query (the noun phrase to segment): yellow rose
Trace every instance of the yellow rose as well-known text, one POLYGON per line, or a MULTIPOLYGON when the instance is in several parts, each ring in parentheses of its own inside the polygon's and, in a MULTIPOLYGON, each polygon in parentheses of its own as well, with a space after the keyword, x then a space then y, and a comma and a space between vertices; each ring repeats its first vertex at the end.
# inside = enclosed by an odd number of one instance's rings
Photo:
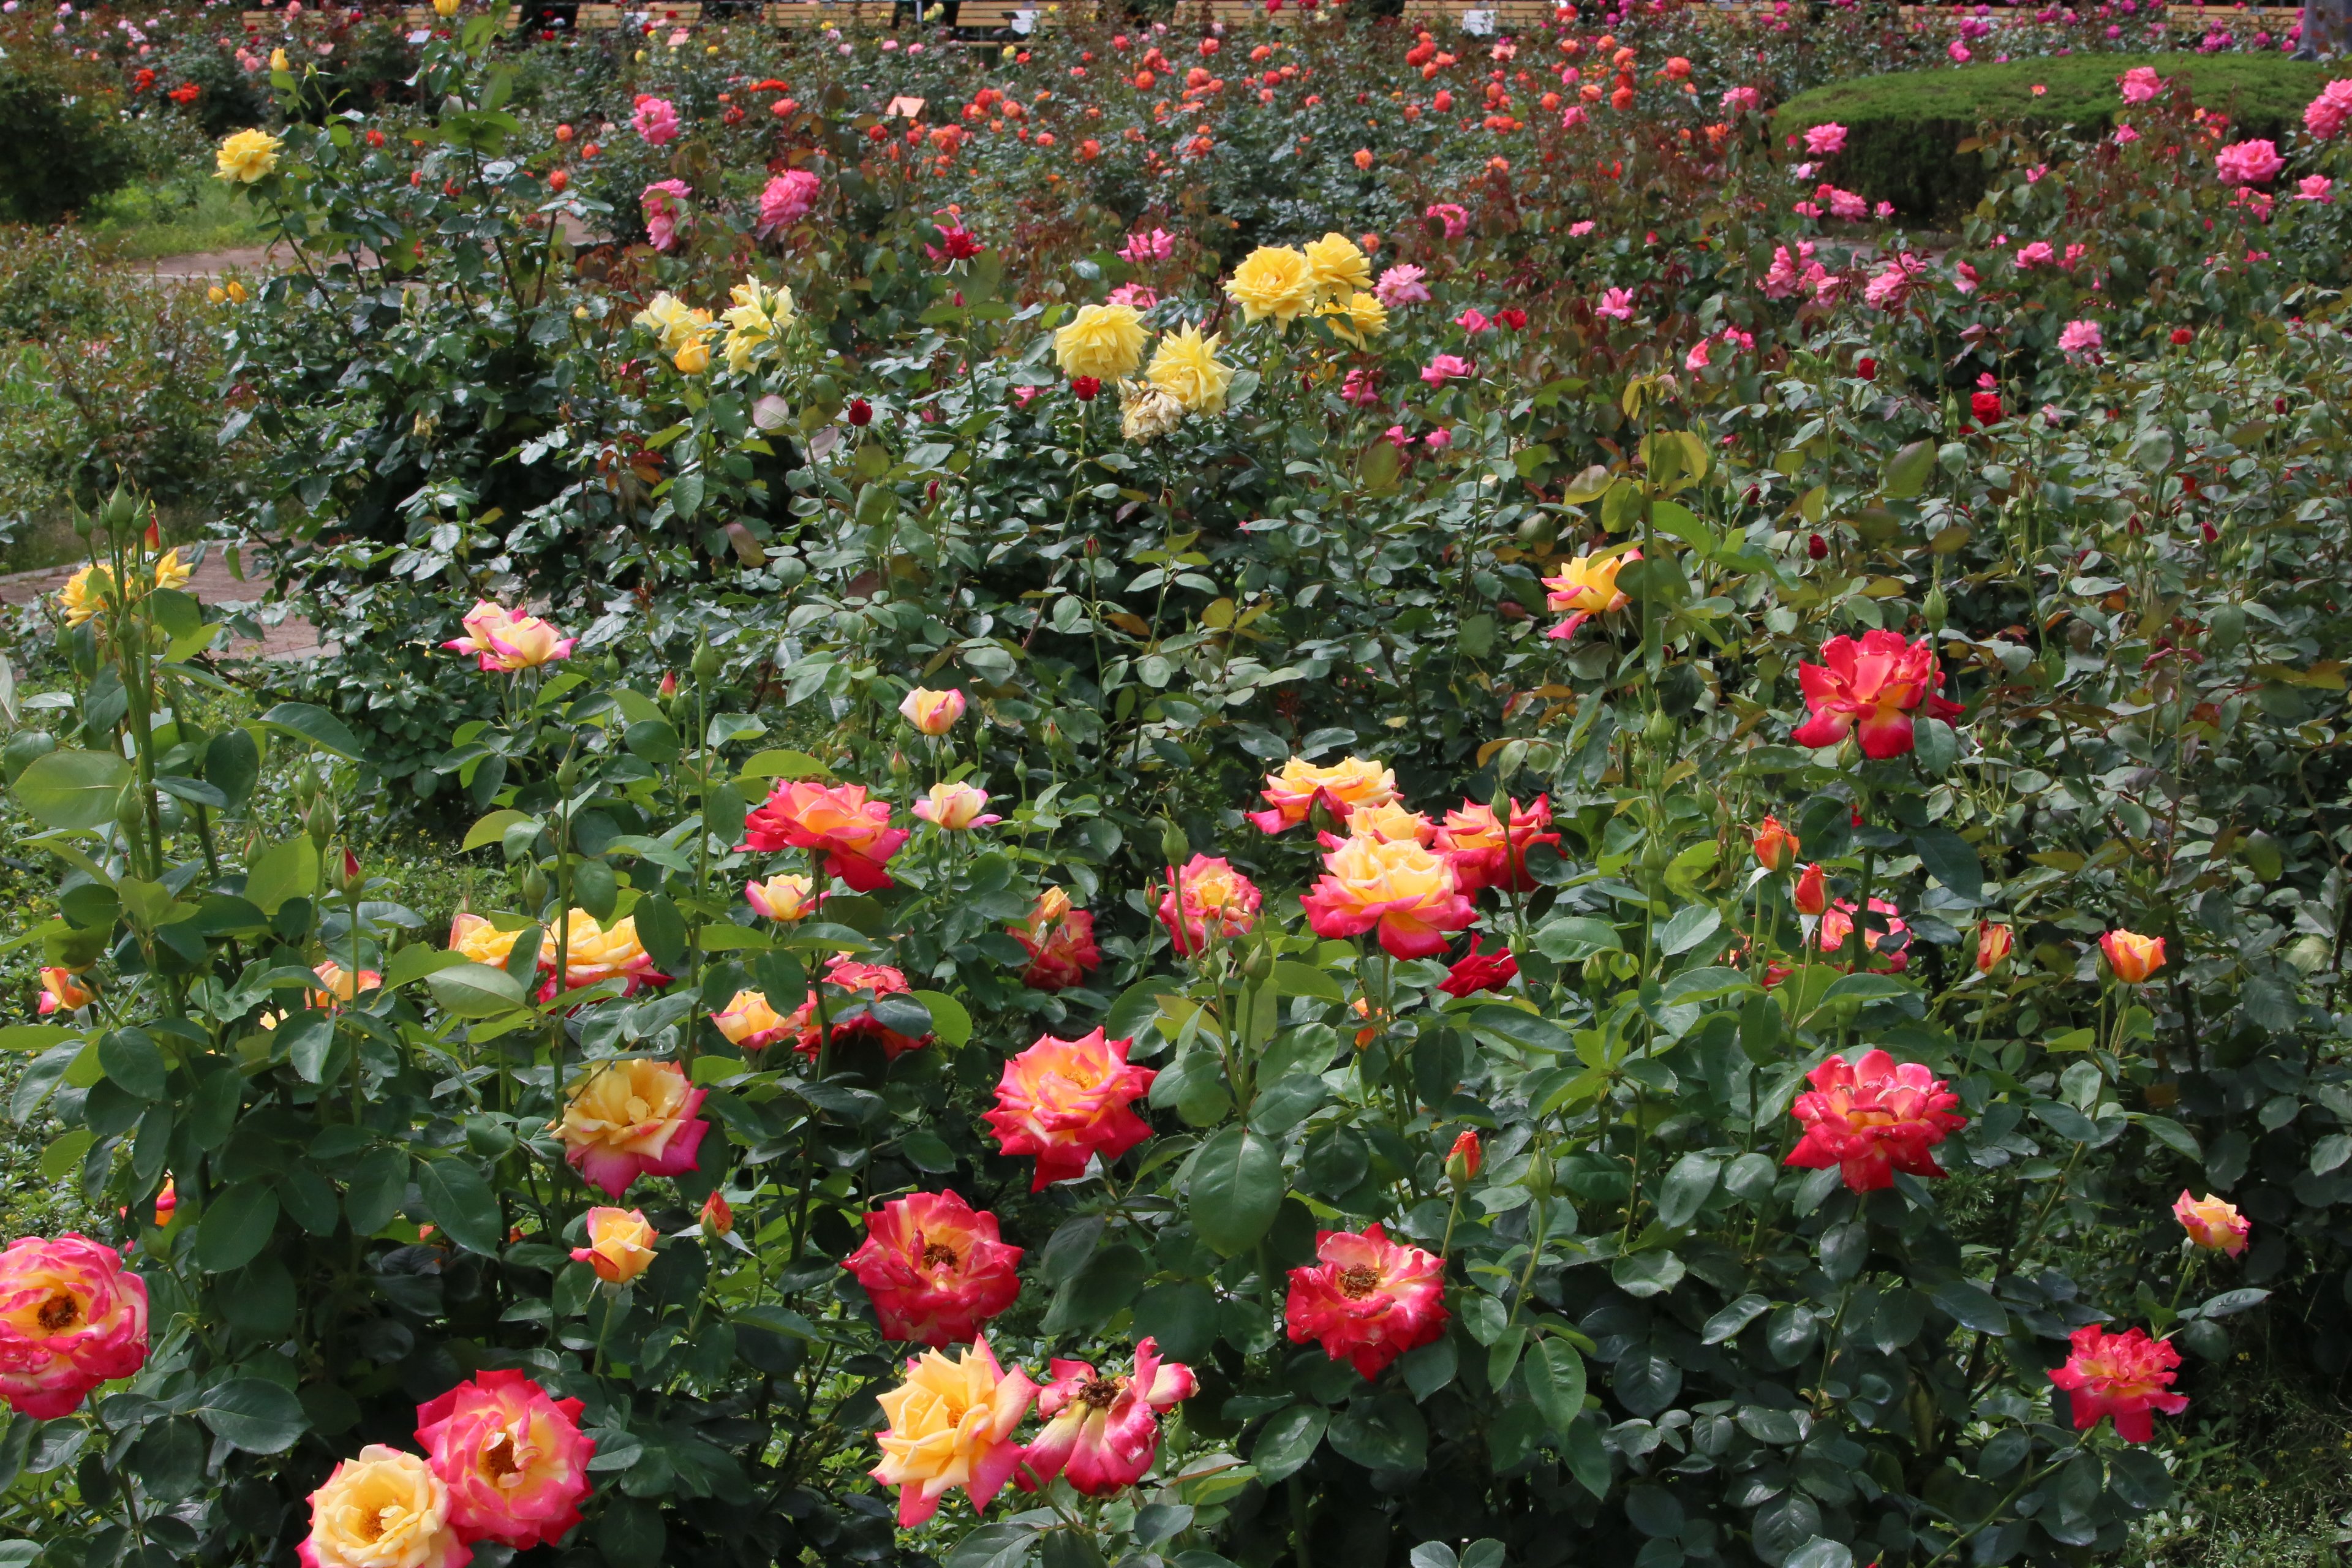
POLYGON ((632 319, 635 325, 656 335, 662 352, 673 355, 687 344, 699 341, 711 328, 713 319, 709 311, 688 307, 673 294, 666 291, 657 293, 650 302, 632 319))
POLYGON ((353 1458, 341 1461, 320 1488, 310 1495, 311 1527, 300 1556, 314 1568, 456 1568, 472 1555, 448 1521, 450 1501, 446 1487, 420 1457, 381 1445, 368 1445, 353 1458))
POLYGON ((1140 363, 1146 334, 1139 313, 1126 304, 1089 305, 1081 308, 1072 321, 1055 332, 1054 342, 1057 361, 1066 376, 1089 376, 1108 382, 1131 376, 1140 363))
POLYGON ((1387 319, 1387 310, 1371 293, 1358 290, 1344 302, 1337 301, 1322 306, 1318 314, 1327 321, 1335 336, 1358 347, 1363 347, 1366 338, 1383 331, 1387 319))
POLYGON ((445 19, 455 16, 459 8, 459 0, 433 0, 433 7, 436 14, 445 19))
POLYGON ((1629 559, 1622 555, 1598 559, 1586 554, 1567 562, 1559 576, 1542 580, 1548 593, 1548 606, 1554 610, 1600 614, 1623 607, 1630 599, 1617 588, 1617 579, 1629 559))
POLYGON ((706 1092, 690 1085, 683 1069, 675 1064, 642 1058, 625 1058, 602 1063, 576 1088, 554 1128, 567 1149, 567 1158, 588 1182, 617 1199, 639 1175, 675 1175, 693 1168, 707 1123, 696 1114, 706 1092))
POLYGON ((880 1484, 900 1489, 898 1525, 909 1529, 930 1519, 947 1491, 963 1486, 976 1510, 984 1509, 1016 1467, 1014 1433, 1037 1393, 1037 1386, 1022 1370, 1002 1371, 982 1335, 955 1363, 935 1349, 908 1363, 907 1383, 877 1397, 888 1424, 877 1436, 883 1459, 869 1474, 880 1484))
MULTIPOLYGON (((569 911, 565 955, 567 988, 585 986, 607 978, 623 977, 635 991, 642 976, 652 970, 652 961, 637 938, 633 917, 624 919, 606 929, 585 911, 575 908, 569 911)), ((541 966, 551 970, 557 962, 557 934, 550 930, 542 939, 539 958, 541 966)))
POLYGON ((1307 258, 1299 250, 1287 247, 1261 247, 1246 257, 1225 285, 1227 296, 1243 307, 1247 323, 1270 317, 1284 327, 1315 302, 1317 289, 1307 258))
POLYGON ((1371 289, 1370 259, 1353 241, 1334 231, 1306 246, 1304 255, 1315 291, 1321 300, 1331 302, 1346 301, 1353 294, 1371 289))
POLYGON ((279 138, 259 129, 249 129, 231 134, 221 143, 216 154, 216 175, 222 179, 248 185, 274 173, 282 143, 279 138))
POLYGON ((273 72, 290 72, 292 66, 285 47, 280 47, 274 49, 269 61, 270 68, 273 72))
POLYGON ((179 548, 175 546, 164 552, 156 563, 154 580, 157 589, 183 590, 193 577, 192 568, 181 559, 179 548))
POLYGON ((642 1273, 654 1261, 656 1235, 640 1211, 604 1206, 591 1207, 586 1217, 587 1246, 571 1251, 573 1261, 589 1263, 602 1281, 614 1285, 625 1284, 642 1273))
POLYGON ((1234 372, 1215 357, 1223 334, 1202 335, 1198 329, 1189 324, 1162 336, 1145 375, 1152 386, 1174 400, 1188 413, 1221 413, 1234 372))
POLYGON ((680 374, 697 376, 708 371, 712 354, 709 343, 698 339, 682 346, 672 356, 674 365, 680 374))
POLYGON ((71 576, 58 594, 58 602, 69 626, 79 626, 105 612, 107 593, 113 585, 112 569, 103 564, 93 564, 82 568, 71 576))
POLYGON ((721 314, 730 330, 723 347, 730 371, 739 374, 749 369, 759 348, 778 340, 797 318, 794 301, 789 287, 768 288, 748 278, 730 290, 735 305, 721 314))
POLYGON ((507 963, 520 931, 500 931, 487 918, 461 911, 453 920, 448 948, 474 962, 501 967, 507 963))
POLYGON ((775 1011, 761 991, 742 990, 735 993, 725 1010, 711 1014, 712 1022, 730 1043, 744 1049, 763 1048, 786 1034, 789 1021, 775 1011))

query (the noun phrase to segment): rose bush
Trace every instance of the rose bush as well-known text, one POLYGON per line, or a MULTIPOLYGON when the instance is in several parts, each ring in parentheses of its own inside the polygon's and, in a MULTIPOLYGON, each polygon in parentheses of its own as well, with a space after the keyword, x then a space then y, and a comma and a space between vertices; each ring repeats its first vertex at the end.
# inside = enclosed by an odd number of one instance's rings
MULTIPOLYGON (((670 246, 570 255, 580 136, 535 146, 478 23, 425 48, 426 146, 294 121, 229 162, 301 257, 232 319, 257 420, 311 468, 272 503, 281 562, 341 604, 347 702, 222 710, 209 622, 126 493, 85 522, 93 567, 58 619, 56 686, 7 751, 12 791, 63 871, 16 1112, 58 1123, 43 1160, 116 1229, 25 1242, 1 1460, 47 1560, 571 1561, 1176 1562, 1982 1563, 2113 1553, 2172 1487, 2155 1444, 2228 1376, 2232 1317, 2284 1294, 2320 1372, 2341 1371, 2352 1080, 2342 1061, 2341 561, 2347 538, 2334 208, 2218 180, 2227 131, 2176 91, 2132 104, 2136 142, 2000 143, 2009 171, 1946 255, 1854 248, 1831 169, 1799 173, 1749 121, 1566 122, 1585 85, 1529 140, 1577 173, 1547 195, 1489 165, 1371 226, 1288 223, 1232 256, 1202 213, 1051 234, 1008 196, 921 214, 905 139, 844 97, 788 121, 799 216, 721 155, 737 123, 671 45, 679 86, 620 117, 646 175, 687 181, 670 246), (391 777, 462 806, 472 891, 448 929, 392 898, 350 833, 391 777)), ((1044 134, 992 85, 957 121, 1044 134)), ((1437 40, 1371 29, 1369 45, 1439 73, 1437 40)), ((1628 68, 1589 28, 1559 27, 1550 53, 1628 68)), ((2281 145, 2296 179, 2342 156, 2317 131, 2281 145)), ((1137 75, 1166 69, 1172 33, 1129 37, 1137 75)))

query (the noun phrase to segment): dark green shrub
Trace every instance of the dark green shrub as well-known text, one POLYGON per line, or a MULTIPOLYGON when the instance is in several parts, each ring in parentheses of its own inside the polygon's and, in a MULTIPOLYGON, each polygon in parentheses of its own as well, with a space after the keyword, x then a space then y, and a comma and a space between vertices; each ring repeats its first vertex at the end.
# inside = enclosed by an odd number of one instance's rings
POLYGON ((0 221, 47 224, 88 206, 127 182, 137 170, 138 158, 131 139, 104 99, 79 89, 80 85, 25 66, 15 58, 0 62, 0 221))
POLYGON ((2239 136, 2281 139, 2300 129, 2303 109, 2330 78, 2347 71, 2271 56, 2168 54, 2101 54, 1885 74, 1815 88, 1786 101, 1774 115, 1776 130, 1786 136, 1831 121, 1848 127, 1846 149, 1825 165, 1822 177, 1917 217, 1948 215, 1973 205, 1984 194, 1990 171, 1974 150, 1960 151, 1988 122, 2018 125, 2032 133, 2070 126, 2087 134, 2105 132, 2123 107, 2116 82, 2126 69, 2146 65, 2182 85, 2198 102, 2227 112, 2239 136))

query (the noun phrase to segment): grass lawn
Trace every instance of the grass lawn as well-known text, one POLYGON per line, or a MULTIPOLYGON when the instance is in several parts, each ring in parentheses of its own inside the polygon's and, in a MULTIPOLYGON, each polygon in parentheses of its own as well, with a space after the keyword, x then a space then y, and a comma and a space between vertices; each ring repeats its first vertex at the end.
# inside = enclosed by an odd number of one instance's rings
POLYGON ((129 185, 110 195, 89 218, 86 227, 116 247, 126 260, 151 260, 162 257, 254 247, 264 243, 265 236, 251 219, 251 209, 207 171, 184 167, 168 175, 129 185))

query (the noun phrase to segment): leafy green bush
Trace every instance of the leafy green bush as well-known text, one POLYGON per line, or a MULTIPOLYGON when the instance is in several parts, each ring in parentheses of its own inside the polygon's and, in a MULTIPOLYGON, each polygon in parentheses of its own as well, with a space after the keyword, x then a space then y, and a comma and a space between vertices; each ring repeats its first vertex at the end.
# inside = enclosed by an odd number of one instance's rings
POLYGON ((1975 146, 1986 125, 2014 125, 2034 134, 2070 127, 2087 139, 2109 130, 2124 109, 2116 83, 2125 69, 2151 67, 2204 106, 2231 116, 2231 140, 2257 136, 2282 142, 2301 129, 2303 109, 2331 77, 2347 74, 2341 68, 2294 61, 2272 54, 2099 54, 1890 73, 1817 86, 1782 103, 1771 118, 1776 134, 1792 135, 1826 121, 1843 123, 1848 132, 1844 152, 1821 164, 1821 176, 1916 217, 1949 216, 1981 199, 1993 172, 1975 146))
POLYGON ((113 110, 111 83, 93 70, 60 70, 55 58, 19 52, 0 58, 0 221, 50 225, 70 212, 89 209, 138 172, 136 145, 113 110))

